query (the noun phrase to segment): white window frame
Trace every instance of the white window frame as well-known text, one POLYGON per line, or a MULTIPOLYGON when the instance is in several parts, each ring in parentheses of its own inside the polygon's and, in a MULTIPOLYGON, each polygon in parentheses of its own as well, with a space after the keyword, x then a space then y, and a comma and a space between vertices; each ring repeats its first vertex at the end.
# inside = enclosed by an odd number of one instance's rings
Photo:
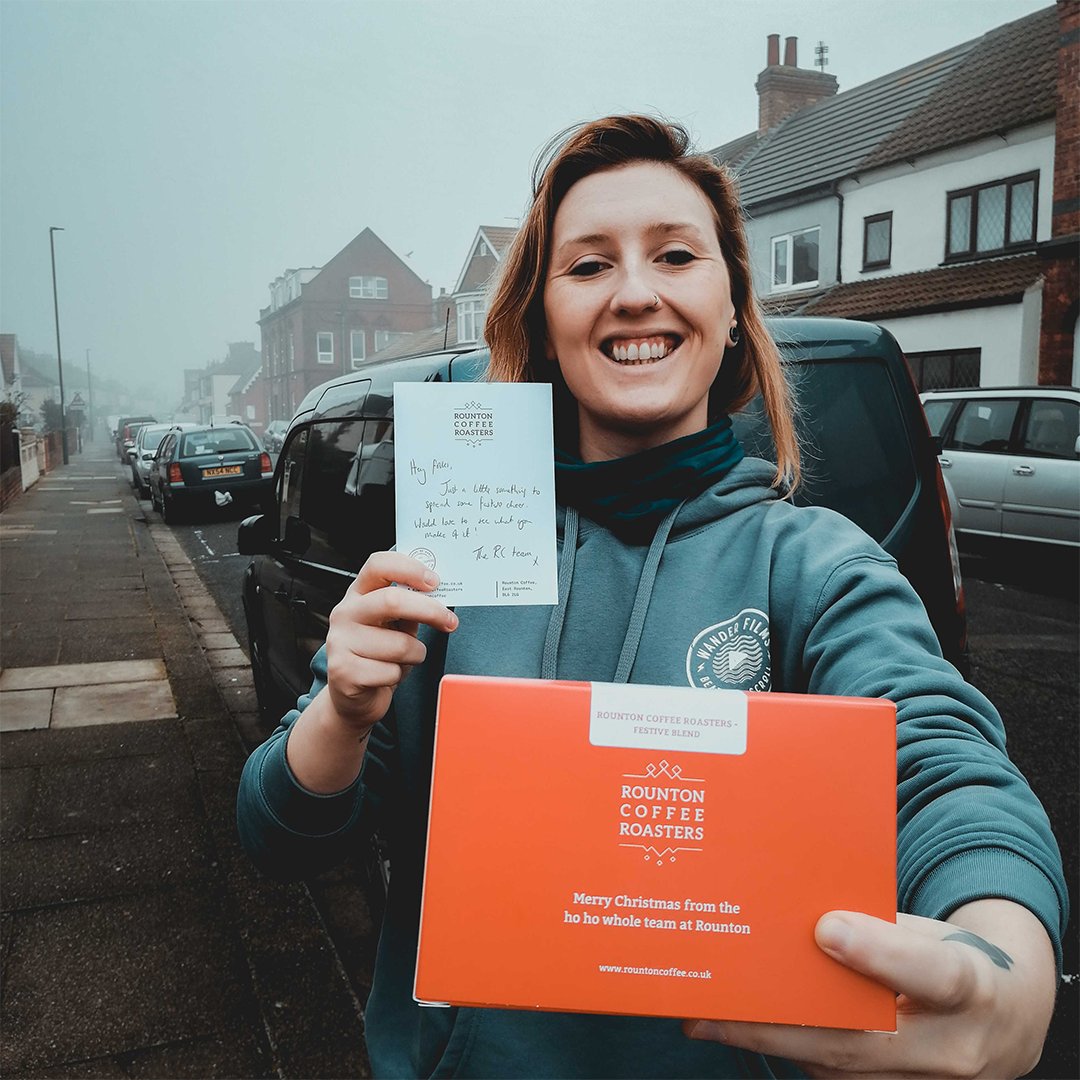
POLYGON ((362 365, 366 358, 366 332, 362 329, 354 329, 350 331, 350 361, 352 369, 355 370, 362 365), (360 345, 359 356, 357 354, 357 343, 360 345))
POLYGON ((820 225, 772 237, 770 248, 770 280, 772 292, 783 292, 813 288, 819 284, 821 250, 820 225), (816 232, 818 236, 818 274, 812 281, 792 283, 793 267, 793 244, 794 238, 816 232), (785 282, 776 282, 776 253, 779 246, 784 246, 786 257, 786 269, 785 282))
POLYGON ((321 364, 334 364, 334 336, 333 331, 318 331, 316 335, 316 340, 317 362, 321 364), (329 338, 329 351, 322 349, 323 338, 329 338))
POLYGON ((383 300, 388 299, 388 281, 385 277, 377 276, 362 275, 349 277, 349 298, 364 299, 378 299, 383 300))
POLYGON ((394 331, 383 329, 375 330, 374 340, 375 350, 377 352, 391 344, 394 339, 394 331))
POLYGON ((456 301, 457 327, 457 342, 462 343, 474 343, 480 340, 483 330, 483 318, 486 314, 486 307, 485 300, 481 297, 473 297, 461 298, 456 301))

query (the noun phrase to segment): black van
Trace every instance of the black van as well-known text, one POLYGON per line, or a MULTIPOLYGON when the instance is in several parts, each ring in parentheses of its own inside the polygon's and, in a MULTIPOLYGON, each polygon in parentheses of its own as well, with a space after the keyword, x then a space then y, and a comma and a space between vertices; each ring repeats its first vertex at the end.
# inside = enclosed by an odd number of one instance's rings
MULTIPOLYGON (((487 350, 448 351, 385 361, 321 385, 308 394, 290 424, 275 473, 275 512, 246 519, 239 529, 239 552, 255 556, 245 575, 243 596, 255 683, 264 719, 276 722, 310 686, 309 661, 326 638, 329 614, 369 554, 394 544, 393 383, 414 380, 476 381, 485 377, 487 350)), ((935 447, 903 355, 890 333, 874 325, 844 320, 789 318, 770 320, 770 329, 782 352, 799 411, 804 481, 794 501, 830 507, 851 518, 892 554, 924 602, 946 657, 965 671, 966 623, 958 559, 935 447)), ((735 430, 749 455, 776 459, 759 398, 735 418, 735 430)))

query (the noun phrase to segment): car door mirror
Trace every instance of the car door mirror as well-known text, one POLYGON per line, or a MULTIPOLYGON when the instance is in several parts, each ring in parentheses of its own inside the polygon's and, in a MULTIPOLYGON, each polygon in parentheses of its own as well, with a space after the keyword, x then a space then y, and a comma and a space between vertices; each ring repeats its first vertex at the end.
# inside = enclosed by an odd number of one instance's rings
POLYGON ((1080 458, 1080 435, 1078 435, 1074 445, 1074 454, 1080 458))
POLYGON ((273 527, 271 519, 265 515, 254 515, 243 520, 238 529, 238 552, 243 555, 259 555, 269 553, 274 543, 273 527))

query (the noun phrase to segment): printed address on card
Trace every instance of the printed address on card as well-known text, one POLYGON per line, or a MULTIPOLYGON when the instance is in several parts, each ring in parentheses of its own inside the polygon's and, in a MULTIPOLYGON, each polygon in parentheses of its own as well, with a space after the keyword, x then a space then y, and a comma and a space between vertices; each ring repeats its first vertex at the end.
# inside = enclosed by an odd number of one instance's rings
POLYGON ((397 549, 416 558, 440 575, 441 584, 435 594, 450 606, 556 604, 557 576, 551 388, 544 384, 467 383, 395 383, 395 472, 397 549))

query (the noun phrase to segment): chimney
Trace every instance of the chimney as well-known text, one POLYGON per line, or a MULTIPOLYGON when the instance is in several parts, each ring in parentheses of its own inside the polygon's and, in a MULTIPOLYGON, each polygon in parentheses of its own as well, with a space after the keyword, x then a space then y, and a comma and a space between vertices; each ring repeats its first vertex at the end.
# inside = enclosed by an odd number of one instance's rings
POLYGON ((797 65, 797 37, 785 38, 784 64, 779 63, 779 34, 769 34, 767 41, 767 67, 757 76, 756 87, 759 99, 759 133, 764 134, 793 113, 822 99, 836 94, 838 86, 835 76, 816 71, 799 69, 797 65))

